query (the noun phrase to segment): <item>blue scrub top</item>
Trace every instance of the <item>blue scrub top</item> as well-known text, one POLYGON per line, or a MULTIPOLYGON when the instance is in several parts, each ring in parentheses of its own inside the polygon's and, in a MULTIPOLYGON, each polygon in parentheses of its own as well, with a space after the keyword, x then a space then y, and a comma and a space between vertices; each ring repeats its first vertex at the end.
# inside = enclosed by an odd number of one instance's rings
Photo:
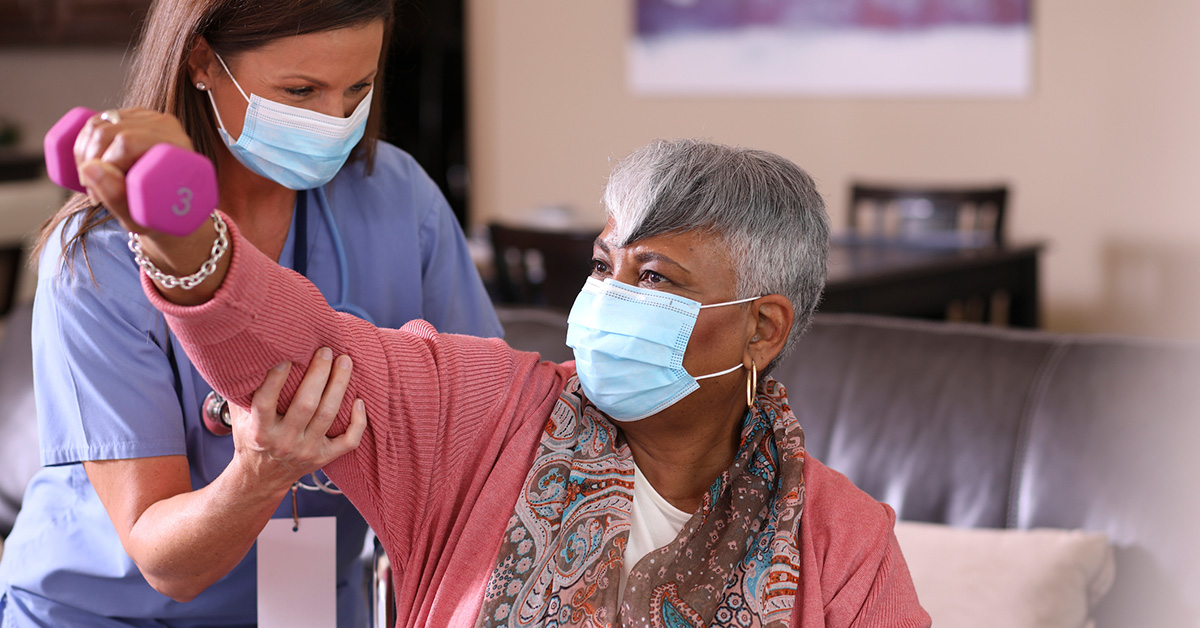
MULTIPOLYGON (((199 410, 210 388, 194 369, 161 316, 144 298, 125 234, 114 220, 88 234, 90 273, 81 253, 60 273, 60 234, 78 228, 75 218, 53 235, 42 255, 33 324, 35 384, 43 469, 33 478, 0 562, 2 626, 253 626, 256 622, 256 554, 253 550, 233 571, 190 602, 178 603, 150 588, 124 549, 80 462, 182 454, 188 456, 193 488, 205 487, 225 469, 233 454, 233 438, 213 436, 203 426, 199 410)), ((341 288, 332 238, 312 192, 307 202, 308 277, 331 301, 341 298, 365 310, 377 326, 394 328, 421 317, 442 331, 496 337, 502 330, 468 253, 462 232, 440 191, 407 153, 380 141, 373 175, 366 176, 361 163, 348 164, 326 188, 348 261, 349 285, 341 288)), ((299 491, 300 516, 337 516, 339 627, 366 625, 360 557, 368 527, 346 498, 318 492, 299 491)), ((280 261, 290 267, 296 247, 294 218, 280 261)), ((290 496, 282 502, 274 517, 291 517, 290 496)))

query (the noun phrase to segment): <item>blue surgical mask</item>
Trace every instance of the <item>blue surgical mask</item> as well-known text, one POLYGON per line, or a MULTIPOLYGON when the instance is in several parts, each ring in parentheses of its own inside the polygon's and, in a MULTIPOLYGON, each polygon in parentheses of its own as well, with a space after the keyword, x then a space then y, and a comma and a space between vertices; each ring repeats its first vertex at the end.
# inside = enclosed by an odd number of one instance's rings
POLYGON ((218 121, 220 136, 236 158, 251 171, 293 190, 306 190, 322 186, 332 180, 363 136, 370 109, 373 87, 348 118, 336 117, 268 100, 256 95, 247 96, 219 55, 218 59, 248 104, 241 135, 235 142, 224 126, 210 90, 209 97, 218 121))
POLYGON ((635 287, 608 279, 602 282, 594 278, 588 278, 568 317, 567 345, 574 350, 577 374, 587 399, 612 419, 623 422, 636 421, 660 412, 699 388, 698 380, 720 376, 743 368, 741 363, 720 372, 694 377, 683 368, 683 358, 700 309, 736 304, 754 300, 758 297, 707 305, 669 293, 635 287))

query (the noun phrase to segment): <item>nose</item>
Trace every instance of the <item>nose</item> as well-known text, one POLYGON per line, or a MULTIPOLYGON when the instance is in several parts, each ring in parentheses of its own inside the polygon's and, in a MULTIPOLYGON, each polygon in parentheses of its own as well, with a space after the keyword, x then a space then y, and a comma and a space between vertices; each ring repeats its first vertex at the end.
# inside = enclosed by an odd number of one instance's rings
POLYGON ((616 263, 618 264, 613 270, 611 277, 613 280, 631 286, 636 286, 638 282, 638 269, 633 265, 616 263))
POLYGON ((320 99, 319 103, 316 104, 315 110, 319 113, 338 118, 347 117, 348 113, 345 110, 345 105, 341 98, 336 95, 332 94, 320 99))
POLYGON ((343 108, 342 117, 350 117, 363 100, 370 97, 370 90, 366 90, 366 92, 350 99, 343 99, 343 108))

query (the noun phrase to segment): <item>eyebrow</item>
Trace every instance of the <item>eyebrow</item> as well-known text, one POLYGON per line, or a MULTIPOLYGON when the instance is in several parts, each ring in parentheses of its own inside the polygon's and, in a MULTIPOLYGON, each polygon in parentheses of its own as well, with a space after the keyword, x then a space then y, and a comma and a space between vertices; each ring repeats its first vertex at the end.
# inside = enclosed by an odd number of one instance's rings
POLYGON ((636 254, 635 260, 640 263, 652 261, 657 261, 675 266, 681 271, 690 276, 691 273, 682 265, 669 257, 659 253, 651 251, 636 254))
MULTIPOLYGON (((643 263, 651 261, 657 261, 675 266, 687 275, 692 274, 685 267, 668 256, 652 251, 648 251, 637 254, 634 259, 639 263, 643 263)), ((611 254, 610 248, 604 240, 597 238, 593 244, 599 248, 606 254, 611 254)))
MULTIPOLYGON (((294 74, 281 77, 282 80, 286 80, 297 79, 311 83, 321 88, 325 89, 329 87, 328 83, 310 76, 301 74, 294 74)), ((372 81, 378 73, 377 69, 369 73, 362 79, 354 84, 372 81)))

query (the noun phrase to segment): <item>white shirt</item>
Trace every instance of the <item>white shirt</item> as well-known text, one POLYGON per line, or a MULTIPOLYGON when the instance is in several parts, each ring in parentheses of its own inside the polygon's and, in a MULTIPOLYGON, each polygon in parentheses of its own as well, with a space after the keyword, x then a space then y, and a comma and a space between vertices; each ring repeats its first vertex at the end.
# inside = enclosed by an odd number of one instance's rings
POLYGON ((692 515, 675 507, 655 491, 653 487, 635 464, 635 480, 634 484, 630 534, 621 570, 619 604, 630 572, 633 566, 647 554, 672 542, 692 515))

